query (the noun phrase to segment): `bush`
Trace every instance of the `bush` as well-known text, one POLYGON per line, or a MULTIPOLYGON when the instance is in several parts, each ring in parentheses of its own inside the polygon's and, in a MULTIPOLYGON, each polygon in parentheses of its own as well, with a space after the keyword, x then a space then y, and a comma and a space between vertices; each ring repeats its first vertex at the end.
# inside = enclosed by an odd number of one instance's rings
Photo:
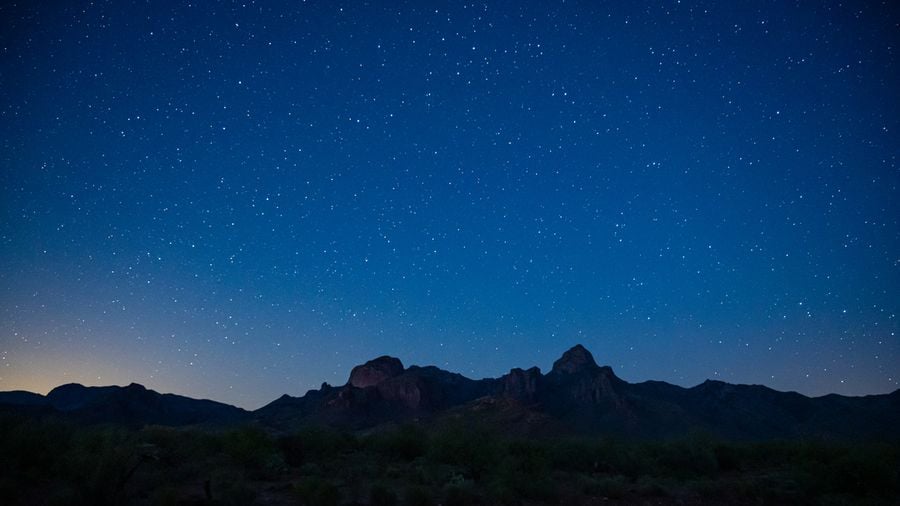
POLYGON ((634 478, 648 471, 651 465, 652 458, 648 458, 642 446, 611 439, 570 439, 554 443, 547 443, 550 449, 551 464, 554 469, 582 473, 597 473, 620 474, 634 478))
POLYGON ((383 485, 379 484, 374 484, 371 489, 369 496, 369 504, 372 506, 393 506, 397 504, 397 495, 392 491, 383 485))
POLYGON ((232 458, 238 465, 255 474, 262 476, 279 471, 284 465, 282 456, 276 449, 274 441, 266 433, 259 429, 247 427, 225 433, 222 440, 222 451, 232 458))
POLYGON ((256 490, 249 485, 238 473, 232 472, 219 474, 210 481, 210 491, 215 504, 225 506, 248 506, 253 504, 257 496, 256 490))
POLYGON ((481 504, 481 499, 473 483, 468 482, 450 484, 444 488, 442 506, 467 506, 481 504))
POLYGON ((428 439, 423 430, 415 426, 407 425, 397 430, 385 433, 370 436, 367 442, 368 446, 378 453, 394 460, 411 461, 424 455, 428 448, 428 439))
POLYGON ((550 472, 536 472, 531 469, 532 463, 514 456, 508 456, 500 464, 492 475, 492 485, 498 499, 507 503, 511 501, 517 503, 524 499, 529 499, 543 501, 552 501, 556 499, 558 492, 556 482, 550 478, 550 472))
POLYGON ((416 485, 408 487, 405 491, 403 502, 404 506, 432 506, 434 503, 430 491, 424 487, 416 485))
POLYGON ((71 480, 81 503, 98 505, 117 504, 123 501, 124 486, 131 475, 130 471, 139 464, 133 435, 123 430, 113 429, 94 429, 76 433, 72 441, 72 448, 58 461, 65 467, 60 471, 71 480))
POLYGON ((657 473, 663 476, 682 479, 689 478, 714 476, 718 469, 717 459, 709 444, 695 440, 683 440, 674 442, 660 444, 653 449, 656 459, 657 473))
POLYGON ((648 476, 644 476, 639 478, 635 485, 635 490, 641 495, 655 497, 661 497, 670 495, 668 485, 661 480, 648 476))
POLYGON ((633 442, 610 439, 507 439, 492 432, 459 426, 426 432, 421 426, 410 426, 361 438, 324 428, 307 429, 276 439, 252 427, 225 431, 152 427, 137 431, 95 426, 86 427, 45 419, 24 419, 0 414, 0 496, 4 505, 23 506, 37 502, 48 505, 174 504, 185 501, 184 492, 209 480, 213 504, 252 504, 257 496, 254 480, 275 476, 286 463, 295 468, 293 476, 306 476, 285 491, 307 506, 330 506, 345 502, 375 506, 408 505, 514 504, 585 503, 592 497, 653 503, 655 496, 690 503, 831 504, 892 504, 900 494, 900 447, 896 444, 842 444, 821 441, 746 443, 716 442, 702 436, 667 442, 633 442))
POLYGON ((719 470, 727 472, 740 470, 741 466, 742 458, 739 447, 735 444, 725 444, 719 443, 714 446, 712 450, 716 461, 716 465, 719 470))
POLYGON ((518 441, 508 443, 504 450, 502 459, 492 474, 495 489, 498 493, 498 499, 505 500, 532 499, 544 501, 550 501, 556 498, 558 492, 556 483, 550 478, 551 470, 549 454, 543 444, 531 442, 518 441))
POLYGON ((462 428, 452 428, 439 433, 433 438, 428 457, 439 462, 458 466, 465 470, 467 476, 479 480, 498 464, 502 451, 495 436, 487 432, 471 430, 466 430, 462 428))
POLYGON ((357 449, 359 445, 355 437, 349 434, 338 432, 328 428, 310 427, 302 429, 291 435, 279 438, 277 445, 286 463, 292 467, 299 467, 311 461, 319 461, 333 458, 341 454, 357 449))
POLYGON ((628 483, 624 476, 619 475, 617 476, 606 476, 593 479, 588 482, 584 487, 583 492, 587 495, 594 497, 618 499, 624 497, 628 490, 628 483))
POLYGON ((340 502, 340 493, 336 485, 329 481, 319 477, 306 477, 294 486, 296 494, 300 499, 302 504, 309 506, 337 506, 340 502))

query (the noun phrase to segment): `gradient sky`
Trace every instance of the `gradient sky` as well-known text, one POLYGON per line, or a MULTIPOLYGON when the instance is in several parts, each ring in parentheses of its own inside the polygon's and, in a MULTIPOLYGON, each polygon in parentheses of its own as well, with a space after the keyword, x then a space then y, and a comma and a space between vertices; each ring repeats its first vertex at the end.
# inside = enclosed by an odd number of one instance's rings
POLYGON ((627 381, 659 379, 690 387, 709 378, 818 395, 830 392, 855 395, 893 391, 900 381, 900 99, 900 16, 893 1, 577 2, 142 2, 4 2, 0 14, 0 388, 45 392, 59 383, 124 384, 135 381, 152 388, 256 408, 284 393, 298 395, 324 382, 343 385, 352 366, 383 353, 398 356, 407 364, 434 364, 475 378, 501 375, 512 367, 537 365, 546 371, 563 350, 581 342, 627 381))

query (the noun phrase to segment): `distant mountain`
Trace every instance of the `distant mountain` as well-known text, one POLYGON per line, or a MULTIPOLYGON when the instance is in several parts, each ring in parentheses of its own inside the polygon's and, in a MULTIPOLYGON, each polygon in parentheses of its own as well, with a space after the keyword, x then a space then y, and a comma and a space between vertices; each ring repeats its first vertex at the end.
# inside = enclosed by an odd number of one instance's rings
POLYGON ((475 380, 431 366, 406 368, 398 358, 382 356, 353 368, 347 384, 337 387, 326 384, 299 397, 284 396, 253 412, 216 402, 154 392, 134 383, 126 387, 87 387, 75 384, 59 386, 46 396, 24 392, 0 392, 0 410, 43 415, 50 413, 89 423, 118 423, 136 426, 147 424, 175 425, 253 423, 285 432, 307 425, 326 425, 349 430, 369 429, 383 425, 417 421, 428 424, 465 423, 523 435, 616 435, 635 438, 667 438, 702 432, 728 439, 745 440, 811 438, 896 440, 900 419, 900 389, 890 394, 853 397, 834 395, 812 398, 793 392, 780 392, 760 385, 736 385, 710 380, 689 389, 656 380, 632 384, 617 377, 609 366, 598 366, 590 352, 579 344, 563 353, 546 375, 536 367, 525 370, 516 368, 501 377, 475 380))
POLYGON ((398 359, 383 356, 354 368, 347 384, 338 388, 325 384, 301 397, 284 396, 252 413, 255 419, 263 425, 285 430, 307 424, 326 424, 348 429, 359 429, 418 419, 438 423, 452 420, 492 426, 503 431, 524 434, 614 434, 628 437, 651 438, 676 437, 699 431, 730 439, 749 440, 784 438, 895 439, 900 422, 900 389, 890 394, 861 397, 828 396, 812 398, 793 392, 781 392, 759 385, 735 385, 711 380, 689 389, 658 381, 629 383, 617 377, 609 366, 598 366, 590 352, 579 344, 564 353, 545 375, 536 366, 526 370, 515 368, 501 378, 474 380, 433 367, 404 367, 398 359))
POLYGON ((43 406, 47 405, 47 399, 42 395, 25 391, 18 390, 14 391, 0 392, 0 405, 36 406, 43 406))
POLYGON ((248 412, 236 407, 208 400, 199 400, 172 394, 161 394, 135 383, 123 387, 116 386, 88 387, 78 384, 68 384, 57 387, 45 396, 21 391, 0 393, 0 406, 6 406, 8 411, 11 406, 33 408, 44 408, 38 413, 59 415, 73 420, 86 423, 111 423, 136 426, 154 424, 175 426, 201 424, 226 424, 248 420, 248 412))

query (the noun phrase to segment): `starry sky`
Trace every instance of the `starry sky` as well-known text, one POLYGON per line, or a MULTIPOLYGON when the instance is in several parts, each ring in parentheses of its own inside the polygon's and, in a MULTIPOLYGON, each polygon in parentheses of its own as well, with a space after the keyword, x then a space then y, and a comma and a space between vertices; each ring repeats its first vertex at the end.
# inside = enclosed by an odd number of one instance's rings
POLYGON ((900 381, 900 99, 900 15, 892 1, 567 2, 173 2, 118 1, 4 2, 0 11, 0 388, 43 392, 61 383, 144 384, 150 388, 257 408, 279 396, 346 381, 351 366, 382 354, 398 355, 405 364, 432 364, 476 378, 501 375, 515 366, 548 368, 565 349, 581 342, 626 381, 663 380, 689 387, 709 378, 819 395, 831 392, 858 395, 893 391, 900 381))

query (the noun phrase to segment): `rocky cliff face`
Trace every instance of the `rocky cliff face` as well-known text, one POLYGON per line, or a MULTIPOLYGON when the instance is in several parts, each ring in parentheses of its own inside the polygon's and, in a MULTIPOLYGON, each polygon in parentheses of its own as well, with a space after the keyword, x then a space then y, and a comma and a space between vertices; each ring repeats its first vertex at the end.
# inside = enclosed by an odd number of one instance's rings
POLYGON ((432 404, 437 404, 438 400, 434 394, 430 392, 427 384, 419 377, 411 375, 404 375, 379 384, 376 388, 380 398, 389 402, 396 403, 409 410, 418 410, 432 404))
POLYGON ((381 422, 433 416, 445 410, 481 399, 495 399, 553 415, 568 417, 573 413, 586 420, 595 420, 610 414, 630 414, 629 404, 619 391, 624 382, 617 378, 609 367, 599 367, 590 352, 578 344, 564 353, 546 376, 536 367, 526 369, 515 368, 499 379, 474 380, 430 366, 404 368, 399 359, 386 356, 379 357, 353 368, 346 386, 311 392, 301 399, 281 399, 261 412, 292 410, 309 421, 324 421, 352 427, 372 426, 381 422))
POLYGON ((533 402, 537 399, 538 385, 542 376, 539 368, 533 367, 526 370, 518 368, 514 368, 506 375, 501 378, 502 385, 501 396, 506 397, 522 402, 529 403, 533 402))
POLYGON ((592 370, 598 367, 591 353, 585 348, 580 343, 565 352, 558 360, 554 362, 551 374, 573 374, 592 370))
POLYGON ((350 375, 349 384, 357 388, 365 388, 377 385, 384 381, 400 375, 404 372, 404 367, 402 363, 398 358, 387 356, 382 356, 353 368, 350 375))

